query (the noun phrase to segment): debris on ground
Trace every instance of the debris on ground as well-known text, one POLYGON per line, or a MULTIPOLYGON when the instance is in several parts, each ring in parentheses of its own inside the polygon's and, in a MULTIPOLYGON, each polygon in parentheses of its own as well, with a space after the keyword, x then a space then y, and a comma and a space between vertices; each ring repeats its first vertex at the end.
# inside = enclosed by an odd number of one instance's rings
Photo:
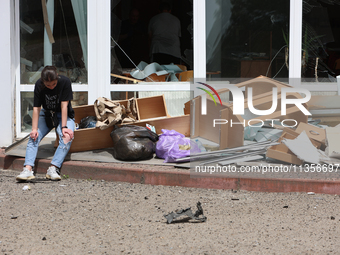
POLYGON ((31 189, 29 185, 25 185, 23 188, 23 191, 30 190, 31 189))
POLYGON ((190 207, 186 209, 177 210, 177 211, 169 213, 169 214, 163 216, 167 219, 167 223, 169 224, 173 222, 173 220, 179 217, 183 216, 187 216, 190 217, 186 219, 190 220, 189 218, 202 222, 205 222, 207 219, 207 217, 203 215, 203 210, 200 202, 198 200, 197 206, 198 210, 193 214, 190 207), (198 217, 201 215, 202 215, 202 217, 198 217))

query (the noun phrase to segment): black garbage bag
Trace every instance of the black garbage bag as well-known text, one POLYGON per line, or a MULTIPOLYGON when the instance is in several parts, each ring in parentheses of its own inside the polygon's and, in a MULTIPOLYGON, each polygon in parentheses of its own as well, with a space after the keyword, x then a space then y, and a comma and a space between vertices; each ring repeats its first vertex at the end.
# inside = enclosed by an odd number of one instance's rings
POLYGON ((88 116, 83 118, 82 118, 79 124, 79 129, 90 128, 96 127, 96 121, 97 123, 96 116, 88 116))
POLYGON ((151 159, 155 151, 155 144, 158 140, 158 135, 145 127, 141 127, 132 125, 124 125, 119 127, 115 126, 114 130, 110 134, 114 144, 113 151, 113 155, 115 159, 126 161, 133 161, 151 159))

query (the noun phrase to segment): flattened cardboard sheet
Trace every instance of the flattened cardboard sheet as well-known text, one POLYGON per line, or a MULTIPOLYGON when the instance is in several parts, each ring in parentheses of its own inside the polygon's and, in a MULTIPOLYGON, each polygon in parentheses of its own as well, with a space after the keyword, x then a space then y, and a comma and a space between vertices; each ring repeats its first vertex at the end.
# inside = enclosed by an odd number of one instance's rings
POLYGON ((307 135, 305 131, 302 131, 302 132, 297 138, 293 140, 287 139, 282 140, 282 141, 298 158, 302 160, 310 163, 319 164, 319 157, 320 155, 318 151, 314 146, 307 135))
POLYGON ((340 159, 340 127, 327 127, 326 130, 326 146, 327 144, 326 151, 325 151, 328 156, 332 158, 336 158, 340 159))

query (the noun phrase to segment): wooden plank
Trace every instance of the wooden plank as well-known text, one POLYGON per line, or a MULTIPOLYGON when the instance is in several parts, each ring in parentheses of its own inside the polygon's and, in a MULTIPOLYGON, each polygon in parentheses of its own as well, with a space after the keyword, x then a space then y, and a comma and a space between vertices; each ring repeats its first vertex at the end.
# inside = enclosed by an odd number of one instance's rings
POLYGON ((164 105, 164 107, 165 113, 167 117, 171 117, 168 112, 167 106, 166 103, 164 94, 162 94, 164 105))
POLYGON ((79 106, 73 107, 75 114, 75 123, 77 123, 79 124, 82 118, 84 118, 88 116, 96 116, 93 105, 86 105, 82 106, 79 106))
POLYGON ((55 43, 55 42, 50 25, 48 19, 48 14, 46 4, 46 0, 40 0, 42 1, 42 5, 43 15, 44 23, 49 40, 51 44, 55 43))
POLYGON ((191 108, 191 101, 189 101, 185 103, 184 106, 184 113, 185 115, 190 114, 191 108))
POLYGON ((163 95, 158 96, 148 97, 142 98, 138 98, 136 101, 137 109, 139 120, 154 118, 161 117, 165 117, 169 116, 167 110, 165 103, 165 100, 163 95))
POLYGON ((75 152, 92 150, 113 147, 113 142, 110 135, 114 127, 110 127, 104 130, 100 130, 99 128, 94 128, 80 129, 75 131, 74 134, 74 139, 71 146, 70 151, 71 152, 75 152))
POLYGON ((142 81, 137 79, 131 78, 128 77, 115 74, 110 73, 112 74, 110 75, 117 78, 124 79, 129 81, 133 81, 131 82, 135 83, 144 82, 142 81))
POLYGON ((299 159, 294 155, 284 151, 284 147, 286 147, 285 145, 281 144, 280 145, 276 145, 271 148, 268 149, 266 155, 267 157, 271 158, 285 162, 293 164, 300 165, 304 162, 303 161, 299 159))
MULTIPOLYGON (((292 153, 286 145, 281 143, 281 144, 270 147, 267 151, 266 156, 275 159, 289 163, 294 164, 300 165, 304 162, 298 158, 294 153, 292 153)), ((296 138, 295 134, 289 133, 283 133, 280 138, 278 142, 280 142, 284 139, 294 139, 296 138)))

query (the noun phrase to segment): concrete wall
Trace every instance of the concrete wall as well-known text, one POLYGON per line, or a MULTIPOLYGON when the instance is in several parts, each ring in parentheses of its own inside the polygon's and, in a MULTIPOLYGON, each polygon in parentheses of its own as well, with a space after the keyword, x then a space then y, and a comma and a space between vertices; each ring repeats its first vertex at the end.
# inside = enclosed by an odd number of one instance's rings
POLYGON ((14 136, 14 106, 15 84, 15 69, 16 71, 15 61, 11 61, 15 58, 15 41, 13 43, 15 22, 14 21, 14 0, 0 0, 0 8, 2 13, 0 16, 0 32, 1 36, 0 45, 0 54, 1 58, 0 63, 0 92, 0 115, 1 119, 0 130, 0 147, 9 145, 13 142, 14 136))

